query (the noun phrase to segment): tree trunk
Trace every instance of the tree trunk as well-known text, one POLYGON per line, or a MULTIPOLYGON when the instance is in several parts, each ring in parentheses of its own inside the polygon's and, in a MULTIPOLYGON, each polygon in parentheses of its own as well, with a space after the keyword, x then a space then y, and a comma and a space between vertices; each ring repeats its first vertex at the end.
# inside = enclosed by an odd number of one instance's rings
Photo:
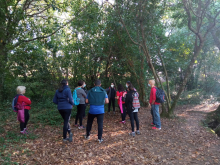
POLYGON ((2 43, 0 45, 0 99, 1 101, 5 99, 4 95, 4 91, 5 77, 6 72, 7 56, 7 52, 6 47, 5 49, 6 44, 2 43))
POLYGON ((174 110, 178 101, 183 90, 188 80, 188 78, 190 75, 193 68, 193 66, 195 62, 195 61, 199 54, 204 44, 204 41, 201 41, 199 47, 197 47, 196 43, 195 45, 196 49, 195 47, 196 52, 194 54, 192 58, 189 66, 188 66, 186 71, 185 74, 183 81, 180 87, 179 86, 179 90, 174 100, 170 110, 168 111, 169 115, 174 116, 174 110))

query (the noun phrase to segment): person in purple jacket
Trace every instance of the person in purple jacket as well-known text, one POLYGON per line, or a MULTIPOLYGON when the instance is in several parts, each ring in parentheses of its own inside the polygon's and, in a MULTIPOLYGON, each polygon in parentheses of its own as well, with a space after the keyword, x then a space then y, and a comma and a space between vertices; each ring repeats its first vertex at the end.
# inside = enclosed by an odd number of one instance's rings
POLYGON ((73 134, 71 132, 69 121, 71 117, 71 112, 73 104, 74 106, 73 98, 71 92, 71 91, 68 85, 68 81, 64 79, 64 80, 61 81, 61 85, 59 89, 57 90, 53 99, 53 101, 56 105, 57 103, 57 107, 64 121, 63 132, 63 141, 65 142, 67 141, 72 142, 72 138, 73 134), (69 138, 67 138, 67 131, 69 135, 69 138))

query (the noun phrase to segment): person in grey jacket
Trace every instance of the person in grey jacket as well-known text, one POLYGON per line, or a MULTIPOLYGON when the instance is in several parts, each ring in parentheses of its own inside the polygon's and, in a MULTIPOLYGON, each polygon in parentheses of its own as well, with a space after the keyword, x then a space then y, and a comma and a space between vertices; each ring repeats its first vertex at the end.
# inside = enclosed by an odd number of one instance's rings
POLYGON ((75 120, 75 126, 79 128, 79 129, 83 129, 85 128, 82 124, 83 116, 85 108, 85 104, 86 96, 87 96, 85 92, 82 88, 84 83, 82 80, 78 81, 78 87, 74 89, 77 90, 77 98, 81 99, 80 100, 79 105, 77 105, 77 112, 75 120), (79 125, 77 125, 78 120, 79 118, 79 125))

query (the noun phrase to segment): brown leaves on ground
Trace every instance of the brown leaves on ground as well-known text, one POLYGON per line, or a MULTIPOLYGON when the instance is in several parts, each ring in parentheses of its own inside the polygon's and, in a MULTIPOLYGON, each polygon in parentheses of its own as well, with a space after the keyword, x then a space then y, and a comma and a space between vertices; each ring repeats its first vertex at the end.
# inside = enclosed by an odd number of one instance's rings
MULTIPOLYGON (((150 110, 146 108, 142 108, 138 115, 139 115, 141 135, 136 135, 135 139, 127 134, 132 131, 128 117, 126 117, 126 124, 120 124, 120 113, 113 115, 112 112, 109 116, 106 112, 104 120, 103 137, 104 140, 100 145, 97 140, 97 123, 94 119, 90 140, 85 140, 83 136, 85 134, 85 130, 79 130, 73 126, 74 122, 74 119, 71 120, 74 137, 72 143, 62 143, 62 127, 51 127, 47 126, 44 128, 32 129, 33 133, 38 135, 40 138, 33 140, 27 140, 26 143, 20 146, 25 150, 31 151, 28 153, 12 153, 11 159, 15 162, 19 162, 21 164, 53 164, 83 164, 114 164, 119 165, 130 164, 134 165, 151 164, 220 164, 220 159, 219 155, 220 151, 220 139, 201 126, 200 122, 204 116, 206 111, 215 109, 215 107, 199 106, 189 107, 191 106, 182 106, 177 108, 177 114, 180 118, 172 119, 161 119, 162 125, 162 129, 159 131, 152 130, 150 124, 152 122, 150 114, 150 110)), ((86 120, 83 121, 84 125, 86 124, 86 120)), ((29 127, 33 127, 31 123, 29 127)))

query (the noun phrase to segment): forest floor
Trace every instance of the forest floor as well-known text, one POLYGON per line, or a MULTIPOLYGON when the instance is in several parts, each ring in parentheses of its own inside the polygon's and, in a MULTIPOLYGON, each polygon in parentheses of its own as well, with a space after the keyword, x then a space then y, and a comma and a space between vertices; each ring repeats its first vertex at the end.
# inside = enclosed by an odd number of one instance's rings
MULTIPOLYGON (((49 126, 42 126, 38 128, 34 128, 33 124, 29 124, 30 131, 37 136, 37 138, 31 139, 26 139, 26 143, 20 144, 20 143, 12 145, 6 149, 4 154, 10 153, 10 158, 12 162, 17 162, 18 164, 35 165, 41 164, 43 165, 50 164, 54 165, 59 164, 110 164, 122 165, 127 164, 137 165, 148 164, 196 164, 215 165, 220 164, 220 138, 218 137, 206 128, 202 126, 201 121, 205 117, 206 113, 215 110, 218 106, 199 105, 195 106, 191 105, 178 106, 176 112, 177 118, 173 119, 161 119, 162 129, 158 131, 152 130, 150 124, 152 122, 149 108, 142 108, 139 113, 140 127, 141 135, 138 135, 133 138, 128 135, 131 130, 129 119, 127 115, 127 124, 120 124, 120 113, 112 114, 105 114, 104 123, 103 141, 100 145, 97 140, 97 124, 95 119, 92 130, 90 140, 85 140, 83 136, 85 134, 85 130, 79 130, 75 127, 73 127, 74 119, 71 120, 72 127, 72 131, 74 135, 74 139, 72 143, 66 143, 62 142, 62 122, 59 127, 49 126)), ((18 127, 14 127, 12 131, 16 132, 18 127)), ((86 125, 86 119, 82 122, 86 125)))

